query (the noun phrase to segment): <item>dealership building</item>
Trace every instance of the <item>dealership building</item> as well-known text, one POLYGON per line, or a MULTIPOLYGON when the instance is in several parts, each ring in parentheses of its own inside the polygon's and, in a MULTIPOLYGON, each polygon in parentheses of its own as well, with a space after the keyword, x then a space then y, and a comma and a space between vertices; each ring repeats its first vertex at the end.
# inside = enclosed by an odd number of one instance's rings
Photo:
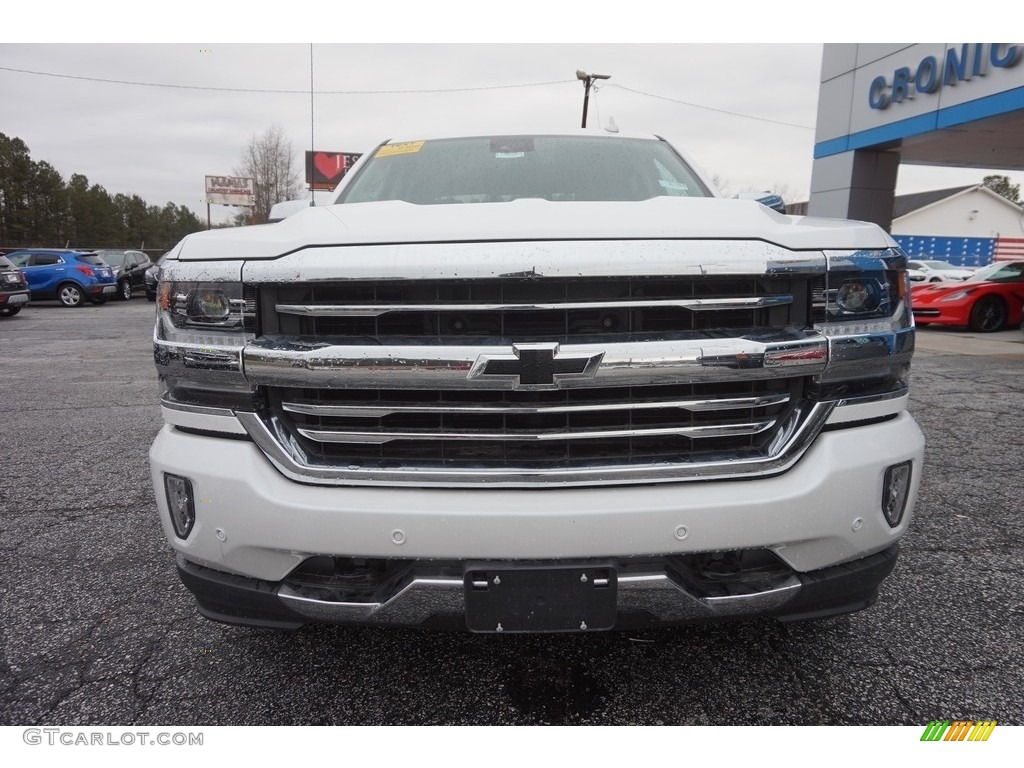
MULTIPOLYGON (((893 223, 897 174, 901 163, 940 166, 1024 170, 1024 44, 988 43, 923 43, 915 44, 828 44, 824 45, 809 207, 809 215, 869 220, 889 230, 893 223)), ((997 233, 1008 241, 1024 238, 1024 215, 1015 231, 997 233)))

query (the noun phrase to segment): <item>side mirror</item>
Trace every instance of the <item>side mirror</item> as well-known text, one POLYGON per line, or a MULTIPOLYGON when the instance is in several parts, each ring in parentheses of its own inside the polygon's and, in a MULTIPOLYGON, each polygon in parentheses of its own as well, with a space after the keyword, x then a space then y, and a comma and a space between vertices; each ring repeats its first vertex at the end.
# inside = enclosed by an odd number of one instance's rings
POLYGON ((765 191, 766 192, 742 192, 737 195, 737 199, 746 200, 752 200, 772 209, 780 213, 785 213, 785 203, 782 197, 779 195, 765 191))

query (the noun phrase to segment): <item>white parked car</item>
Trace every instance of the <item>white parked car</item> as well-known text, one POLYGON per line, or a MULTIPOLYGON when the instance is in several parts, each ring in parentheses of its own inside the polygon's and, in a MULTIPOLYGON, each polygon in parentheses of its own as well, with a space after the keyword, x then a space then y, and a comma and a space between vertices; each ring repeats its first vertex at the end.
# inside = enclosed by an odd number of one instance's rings
POLYGON ((909 277, 912 282, 937 282, 966 280, 974 274, 974 270, 956 266, 940 260, 909 260, 907 264, 909 271, 909 277))
POLYGON ((922 468, 923 436, 906 408, 914 331, 905 284, 906 257, 888 234, 874 224, 784 216, 755 201, 721 199, 676 149, 657 136, 572 132, 387 141, 363 156, 341 183, 332 204, 299 210, 278 223, 190 234, 169 253, 162 269, 154 340, 165 424, 149 454, 162 528, 203 615, 223 622, 285 628, 316 621, 395 626, 457 626, 477 632, 575 632, 753 616, 799 620, 859 610, 875 601, 911 519, 922 468))

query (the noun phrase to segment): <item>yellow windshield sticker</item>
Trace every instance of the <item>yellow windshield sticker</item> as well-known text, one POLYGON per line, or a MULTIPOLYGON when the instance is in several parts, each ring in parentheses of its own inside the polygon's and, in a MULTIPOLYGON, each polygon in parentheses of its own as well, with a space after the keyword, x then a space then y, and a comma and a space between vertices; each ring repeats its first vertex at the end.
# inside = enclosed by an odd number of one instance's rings
POLYGON ((417 141, 415 142, 408 142, 385 145, 379 148, 374 157, 383 157, 395 155, 417 153, 425 143, 425 141, 417 141))

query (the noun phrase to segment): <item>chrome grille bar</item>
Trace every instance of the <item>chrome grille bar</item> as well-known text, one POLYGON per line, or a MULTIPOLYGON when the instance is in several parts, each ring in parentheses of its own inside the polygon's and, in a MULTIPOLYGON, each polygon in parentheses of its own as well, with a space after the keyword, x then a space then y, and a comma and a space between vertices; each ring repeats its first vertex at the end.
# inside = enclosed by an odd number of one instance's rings
MULTIPOLYGON (((481 357, 510 358, 516 351, 509 345, 340 344, 294 336, 266 335, 245 346, 244 367, 247 378, 252 385, 348 389, 518 389, 515 376, 468 377, 481 357)), ((562 344, 559 353, 571 358, 603 353, 600 366, 591 377, 564 377, 546 389, 588 388, 679 383, 763 380, 822 374, 828 361, 828 340, 816 331, 778 331, 765 340, 745 338, 715 338, 578 345, 562 344)))
POLYGON ((789 394, 713 399, 693 399, 641 402, 614 402, 565 405, 521 406, 460 405, 456 404, 416 405, 381 404, 372 406, 360 405, 331 405, 303 402, 284 402, 280 405, 284 411, 319 417, 355 417, 378 418, 396 414, 423 414, 446 415, 456 414, 483 415, 542 415, 547 414, 645 410, 676 408, 694 412, 708 412, 767 407, 784 404, 790 400, 789 394))
POLYGON ((793 300, 792 295, 781 294, 772 296, 705 299, 681 299, 583 302, 507 303, 396 304, 365 305, 317 304, 276 304, 276 311, 281 314, 315 317, 378 317, 386 314, 400 312, 470 312, 576 310, 679 308, 697 312, 728 310, 755 310, 791 304, 793 300))
POLYGON ((321 430, 298 428, 298 432, 309 439, 323 443, 351 443, 379 445, 398 440, 413 440, 425 442, 452 441, 488 441, 511 442, 565 441, 664 436, 678 436, 692 438, 743 437, 760 434, 775 425, 775 419, 751 423, 689 427, 664 427, 644 429, 568 431, 535 433, 515 432, 485 433, 479 432, 421 432, 355 431, 321 430))
POLYGON ((470 487, 539 488, 710 480, 740 477, 766 477, 786 471, 800 458, 818 434, 835 406, 834 401, 801 405, 779 425, 767 451, 761 455, 681 457, 675 461, 662 461, 639 465, 626 462, 612 463, 603 462, 594 466, 552 466, 543 469, 512 466, 417 466, 409 462, 386 468, 372 461, 337 461, 308 453, 280 419, 272 415, 238 411, 236 417, 254 441, 285 476, 301 482, 326 485, 433 487, 470 487))

